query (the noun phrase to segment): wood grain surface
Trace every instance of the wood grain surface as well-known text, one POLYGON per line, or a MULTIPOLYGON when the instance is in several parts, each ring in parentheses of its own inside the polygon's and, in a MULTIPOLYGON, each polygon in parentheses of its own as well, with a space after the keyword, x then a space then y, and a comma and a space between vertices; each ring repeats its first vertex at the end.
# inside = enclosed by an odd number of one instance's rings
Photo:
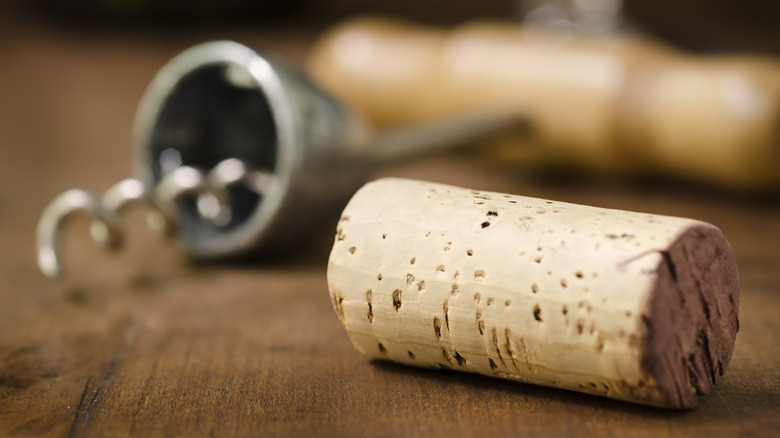
POLYGON ((272 254, 239 264, 196 265, 187 261, 175 248, 145 231, 141 210, 130 212, 130 243, 121 253, 107 255, 89 241, 86 220, 75 221, 68 227, 65 256, 71 276, 63 282, 47 281, 36 269, 33 252, 35 224, 44 205, 58 192, 74 186, 100 191, 130 172, 130 134, 135 107, 148 81, 168 58, 193 43, 215 38, 232 38, 274 51, 300 62, 314 32, 287 28, 236 28, 146 32, 64 29, 34 20, 6 20, 0 28, 0 261, 0 436, 512 436, 768 436, 780 430, 780 205, 776 197, 754 199, 668 184, 623 184, 612 181, 529 179, 513 169, 497 169, 460 154, 429 157, 382 170, 374 176, 400 176, 578 203, 695 218, 718 224, 733 246, 739 263, 742 287, 739 333, 732 362, 723 379, 694 411, 667 411, 581 394, 455 372, 425 370, 366 360, 353 349, 329 302, 325 271, 336 220, 324 222, 308 243, 285 254, 272 254))

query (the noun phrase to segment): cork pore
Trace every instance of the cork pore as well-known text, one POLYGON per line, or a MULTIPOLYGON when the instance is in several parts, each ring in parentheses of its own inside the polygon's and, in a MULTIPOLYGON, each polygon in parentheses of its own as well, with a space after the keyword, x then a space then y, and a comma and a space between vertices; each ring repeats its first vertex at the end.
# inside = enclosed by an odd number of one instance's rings
POLYGON ((646 305, 642 320, 644 325, 642 340, 642 369, 656 379, 658 388, 670 407, 690 408, 698 405, 698 395, 707 394, 719 377, 723 375, 730 361, 738 329, 739 283, 736 261, 729 244, 717 228, 704 224, 689 227, 665 252, 658 271, 658 279, 646 305))

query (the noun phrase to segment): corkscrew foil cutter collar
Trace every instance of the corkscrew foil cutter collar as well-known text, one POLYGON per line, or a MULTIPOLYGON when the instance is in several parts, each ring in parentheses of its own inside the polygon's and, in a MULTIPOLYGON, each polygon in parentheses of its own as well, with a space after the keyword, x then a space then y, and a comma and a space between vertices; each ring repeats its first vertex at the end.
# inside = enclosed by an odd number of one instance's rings
POLYGON ((291 246, 325 215, 342 207, 375 165, 417 153, 439 149, 510 126, 517 126, 520 117, 503 111, 485 111, 378 136, 354 113, 309 82, 304 76, 280 62, 235 42, 217 41, 194 46, 172 59, 154 78, 139 106, 134 134, 134 178, 123 180, 108 189, 101 197, 80 189, 69 190, 54 198, 44 211, 37 227, 38 264, 45 276, 62 277, 61 236, 68 218, 83 212, 93 217, 91 232, 94 241, 111 250, 121 247, 124 236, 120 214, 129 204, 142 203, 149 207, 149 226, 175 239, 185 252, 197 259, 229 258, 253 252, 291 246))

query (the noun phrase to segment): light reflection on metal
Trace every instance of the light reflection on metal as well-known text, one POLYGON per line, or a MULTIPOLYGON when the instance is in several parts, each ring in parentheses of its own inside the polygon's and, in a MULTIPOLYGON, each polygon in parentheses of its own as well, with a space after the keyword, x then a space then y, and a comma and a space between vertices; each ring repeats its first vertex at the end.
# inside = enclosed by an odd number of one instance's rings
POLYGON ((620 15, 623 5, 623 0, 521 0, 517 2, 518 12, 522 19, 524 25, 537 26, 555 29, 559 31, 568 32, 609 33, 617 31, 624 26, 620 15))

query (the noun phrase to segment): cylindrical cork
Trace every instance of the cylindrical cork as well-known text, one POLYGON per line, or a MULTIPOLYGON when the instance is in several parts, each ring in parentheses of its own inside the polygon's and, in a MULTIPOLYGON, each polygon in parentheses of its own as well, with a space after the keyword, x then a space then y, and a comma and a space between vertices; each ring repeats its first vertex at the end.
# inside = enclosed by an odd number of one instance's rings
POLYGON ((354 196, 341 216, 328 267, 328 284, 334 308, 355 347, 366 356, 419 366, 466 371, 670 408, 693 408, 724 372, 730 360, 738 327, 739 280, 733 251, 717 227, 695 220, 591 207, 403 179, 383 179, 365 185, 354 196))

